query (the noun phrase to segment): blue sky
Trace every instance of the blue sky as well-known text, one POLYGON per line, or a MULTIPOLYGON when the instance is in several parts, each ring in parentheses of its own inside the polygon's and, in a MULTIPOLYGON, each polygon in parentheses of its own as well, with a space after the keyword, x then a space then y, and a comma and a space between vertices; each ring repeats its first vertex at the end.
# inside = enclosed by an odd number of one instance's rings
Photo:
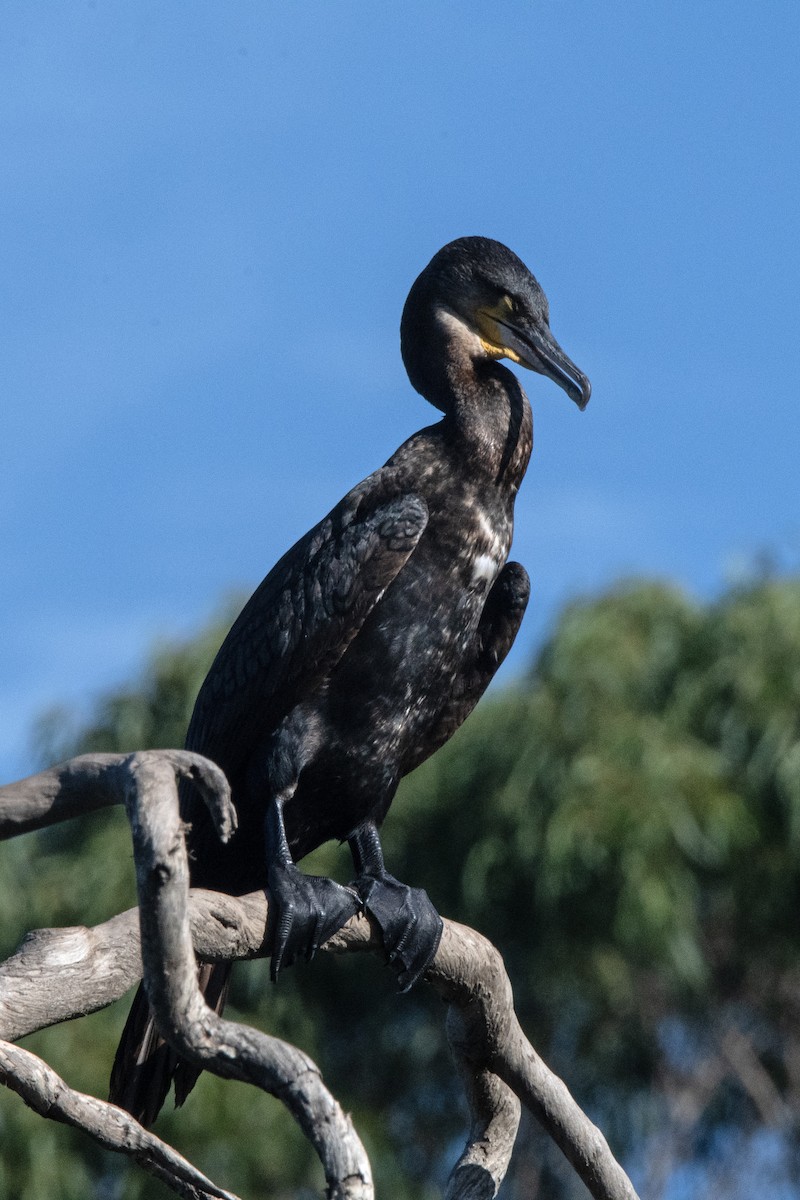
POLYGON ((394 7, 350 0, 267 5, 239 0, 63 4, 10 0, 0 35, 0 114, 3 164, 0 323, 3 333, 0 622, 0 777, 8 779, 31 768, 28 734, 35 714, 54 702, 86 705, 103 689, 132 677, 155 637, 186 636, 210 618, 231 589, 252 587, 294 539, 433 414, 406 381, 398 350, 398 320, 408 286, 440 244, 478 232, 505 241, 527 262, 549 293, 554 334, 594 383, 593 400, 583 415, 549 381, 524 373, 537 425, 534 458, 519 500, 514 553, 531 571, 534 598, 510 670, 522 668, 564 599, 630 574, 664 575, 707 597, 764 549, 792 567, 800 560, 798 354, 798 57, 800 9, 796 2, 635 4, 631 2, 408 3, 394 7))

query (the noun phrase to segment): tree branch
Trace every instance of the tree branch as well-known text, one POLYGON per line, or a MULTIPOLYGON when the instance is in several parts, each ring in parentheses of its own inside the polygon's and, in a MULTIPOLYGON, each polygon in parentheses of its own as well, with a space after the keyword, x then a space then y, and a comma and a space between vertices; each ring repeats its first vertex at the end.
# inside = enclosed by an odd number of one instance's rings
MULTIPOLYGON (((166 751, 120 756, 87 756, 43 773, 39 790, 35 777, 0 790, 3 811, 2 836, 9 836, 75 815, 81 772, 87 773, 90 810, 124 801, 132 827, 140 902, 141 948, 145 985, 159 1029, 183 1056, 220 1075, 252 1083, 281 1098, 321 1157, 331 1200, 371 1200, 373 1192, 369 1162, 351 1122, 325 1086, 314 1062, 294 1047, 244 1026, 221 1019, 207 1007, 197 986, 197 972, 188 917, 188 865, 175 776, 190 776, 207 804, 220 837, 226 841, 237 824, 227 782, 216 766, 191 753, 166 751)), ((76 961, 98 949, 88 930, 70 930, 66 934, 47 930, 27 941, 6 965, 0 980, 0 1034, 20 1036, 19 1027, 32 1029, 24 1000, 32 997, 26 956, 39 983, 47 977, 49 997, 57 990, 63 1007, 64 989, 54 989, 51 968, 66 965, 74 1004, 76 991, 83 991, 76 961)), ((121 1110, 69 1093, 79 1110, 75 1120, 96 1139, 107 1144, 109 1122, 129 1128, 132 1122, 121 1110)), ((102 997, 83 994, 76 1007, 87 1011, 104 1006, 131 970, 130 953, 113 981, 103 982, 102 997)), ((145 1155, 140 1161, 182 1195, 183 1181, 167 1166, 145 1155)), ((9 1076, 23 1089, 16 1072, 20 1059, 9 1056, 9 1076)), ((41 987, 35 987, 33 997, 41 1021, 41 987)), ((59 1019, 52 1010, 44 1013, 44 1025, 59 1019)), ((69 1090, 50 1072, 64 1096, 69 1090)), ((128 923, 117 918, 115 934, 128 923)))
POLYGON ((144 757, 170 764, 175 777, 189 777, 203 795, 231 796, 225 775, 211 761, 193 752, 181 750, 159 750, 137 755, 103 753, 82 755, 21 780, 0 786, 0 841, 104 808, 123 804, 132 760, 144 757))
POLYGON ((129 1114, 113 1105, 69 1088, 59 1076, 37 1056, 22 1048, 0 1041, 0 1081, 19 1094, 26 1104, 40 1115, 82 1130, 108 1149, 127 1155, 181 1196, 193 1200, 239 1200, 235 1195, 218 1187, 172 1148, 138 1124, 129 1114))
MULTIPOLYGON (((100 766, 119 773, 114 802, 120 802, 120 778, 131 810, 140 893, 146 985, 163 1032, 182 1054, 215 1073, 247 1080, 281 1097, 322 1154, 319 1143, 337 1143, 338 1196, 370 1196, 369 1165, 353 1150, 353 1174, 342 1162, 339 1144, 343 1136, 359 1146, 351 1125, 322 1084, 316 1066, 296 1049, 212 1014, 198 996, 193 954, 206 961, 266 956, 267 898, 262 892, 241 898, 189 889, 185 852, 177 809, 175 771, 199 777, 223 835, 232 826, 228 794, 215 769, 185 752, 130 756, 123 767, 122 756, 84 756, 92 779, 100 766)), ((520 1100, 536 1117, 565 1154, 596 1200, 637 1200, 632 1184, 611 1154, 605 1138, 580 1109, 561 1080, 550 1072, 524 1035, 514 1013, 511 987, 499 953, 484 937, 465 927, 447 920, 436 959, 425 977, 448 1004, 447 1031, 465 1084, 472 1115, 470 1137, 448 1183, 447 1199, 494 1197, 506 1171, 518 1125, 520 1100)), ((103 1007, 124 992, 138 978, 136 909, 92 929, 48 930, 29 935, 0 970, 0 1034, 12 1040, 43 1026, 103 1007)), ((38 803, 33 779, 0 791, 0 836, 64 819, 80 759, 45 774, 49 788, 47 804, 38 803)), ((366 916, 355 917, 324 947, 328 952, 384 951, 366 916)), ((95 782, 91 807, 98 807, 107 781, 95 782)))
MULTIPOLYGON (((241 1024, 223 1019, 206 1004, 199 987, 188 913, 189 881, 188 861, 173 772, 169 764, 152 756, 134 755, 126 801, 134 842, 145 988, 159 1031, 184 1058, 225 1078, 251 1083, 280 1098, 300 1125, 323 1163, 330 1200, 367 1200, 373 1196, 370 1164, 351 1121, 324 1085, 317 1064, 295 1047, 241 1024)), ((226 841, 236 823, 229 796, 207 788, 204 797, 221 838, 226 841)))

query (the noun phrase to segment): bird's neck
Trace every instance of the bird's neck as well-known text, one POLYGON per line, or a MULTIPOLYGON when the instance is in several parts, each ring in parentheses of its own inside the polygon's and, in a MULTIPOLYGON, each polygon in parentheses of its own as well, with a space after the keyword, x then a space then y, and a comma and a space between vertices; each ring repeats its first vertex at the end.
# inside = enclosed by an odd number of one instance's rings
POLYGON ((440 313, 428 328, 428 338, 413 339, 411 354, 404 349, 405 364, 413 386, 431 403, 445 413, 443 429, 472 472, 487 475, 497 484, 516 493, 528 464, 532 447, 532 415, 528 400, 515 374, 487 355, 480 338, 457 320, 440 313))

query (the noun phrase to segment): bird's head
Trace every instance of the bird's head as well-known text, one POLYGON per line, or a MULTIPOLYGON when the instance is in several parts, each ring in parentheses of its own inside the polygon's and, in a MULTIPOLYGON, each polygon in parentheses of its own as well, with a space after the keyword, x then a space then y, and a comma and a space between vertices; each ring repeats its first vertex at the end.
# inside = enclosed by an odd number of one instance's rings
POLYGON ((588 379, 566 355, 550 332, 548 300, 534 276, 514 253, 498 241, 481 237, 464 237, 447 244, 434 257, 414 283, 405 306, 401 327, 401 348, 413 385, 418 386, 415 374, 419 374, 420 335, 423 325, 433 320, 448 338, 466 344, 473 358, 499 359, 503 357, 554 380, 582 410, 586 407, 592 390, 588 379))

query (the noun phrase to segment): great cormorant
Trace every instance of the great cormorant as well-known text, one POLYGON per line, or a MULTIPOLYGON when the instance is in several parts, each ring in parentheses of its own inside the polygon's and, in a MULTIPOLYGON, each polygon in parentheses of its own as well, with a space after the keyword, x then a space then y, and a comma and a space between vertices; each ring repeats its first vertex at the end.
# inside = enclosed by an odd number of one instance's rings
MULTIPOLYGON (((511 545, 514 501, 533 447, 530 405, 515 375, 497 361, 503 357, 551 378, 583 409, 589 400, 590 383, 559 347, 550 331, 547 298, 519 257, 497 241, 469 236, 450 243, 437 253, 411 288, 401 321, 401 352, 412 385, 445 416, 413 436, 382 467, 357 486, 280 560, 250 599, 225 640, 198 695, 185 746, 218 762, 230 781, 239 819, 238 831, 226 846, 217 840, 201 802, 183 789, 193 884, 240 895, 267 885, 270 895, 273 979, 290 962, 313 951, 364 906, 376 917, 401 986, 410 987, 433 961, 442 922, 424 892, 401 885, 385 869, 378 832, 401 778, 441 746, 468 716, 511 647, 527 603, 530 583, 522 565, 505 562, 511 545), (350 887, 300 873, 295 863, 329 838, 350 842, 357 877, 350 887)), ((180 1104, 199 1074, 158 1038, 141 987, 122 1037, 112 1073, 111 1098, 147 1124, 157 1116, 173 1076, 180 1104)), ((222 1009, 230 964, 200 967, 200 983, 210 1005, 222 1009)))

